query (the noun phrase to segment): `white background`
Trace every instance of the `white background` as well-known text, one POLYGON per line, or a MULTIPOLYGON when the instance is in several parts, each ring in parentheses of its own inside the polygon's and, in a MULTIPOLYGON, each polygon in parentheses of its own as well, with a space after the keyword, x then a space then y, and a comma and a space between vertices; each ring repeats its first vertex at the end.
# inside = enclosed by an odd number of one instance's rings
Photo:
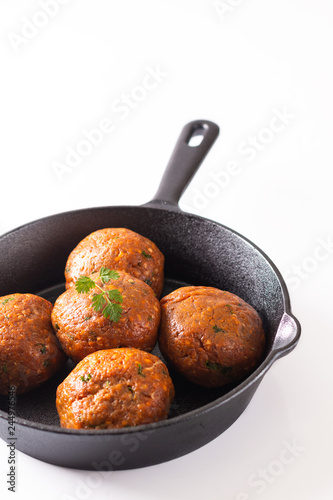
POLYGON ((0 9, 0 162, 1 166, 0 233, 49 214, 83 207, 143 203, 152 198, 181 128, 191 120, 203 118, 217 122, 221 129, 220 137, 181 200, 181 208, 221 222, 245 235, 261 247, 282 271, 289 285, 294 314, 302 324, 302 338, 295 351, 272 366, 244 414, 225 433, 201 449, 179 459, 146 469, 112 472, 104 476, 52 466, 18 453, 17 493, 6 491, 7 447, 0 441, 0 498, 149 500, 184 499, 230 500, 331 499, 333 494, 332 467, 332 290, 333 245, 332 208, 332 89, 333 9, 331 0, 224 0, 218 9, 213 0, 96 0, 66 0, 53 15, 40 15, 42 0, 1 0, 0 9), (113 131, 104 134, 102 142, 60 175, 54 168, 55 162, 66 164, 66 153, 85 139, 84 132, 97 128, 103 119, 113 120, 113 131), (155 82, 144 77, 153 69, 161 74, 155 82), (132 103, 119 110, 119 102, 130 94, 132 103), (137 87, 148 81, 153 89, 142 91, 137 87), (284 123, 272 117, 284 113, 284 123), (219 186, 213 177, 226 180, 219 186), (249 150, 249 141, 258 141, 249 150), (237 166, 231 173, 230 162, 237 166))

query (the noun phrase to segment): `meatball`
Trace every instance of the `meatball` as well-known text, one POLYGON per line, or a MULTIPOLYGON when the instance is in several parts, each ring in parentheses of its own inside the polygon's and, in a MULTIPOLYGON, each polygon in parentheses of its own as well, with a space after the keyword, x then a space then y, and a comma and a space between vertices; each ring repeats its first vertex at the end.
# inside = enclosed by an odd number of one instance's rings
POLYGON ((46 381, 59 369, 64 365, 67 358, 59 345, 51 323, 52 303, 36 295, 16 293, 0 297, 0 394, 8 394, 9 386, 16 386, 16 394, 25 393, 46 381))
POLYGON ((66 288, 68 288, 82 275, 88 275, 98 270, 103 266, 118 270, 126 271, 136 278, 143 280, 152 287, 157 297, 160 297, 163 287, 164 271, 164 256, 153 242, 146 238, 128 229, 122 228, 104 228, 96 231, 90 234, 81 241, 71 253, 68 258, 65 269, 66 288))
POLYGON ((56 397, 56 405, 60 420, 61 427, 79 429, 99 429, 118 428, 151 423, 167 418, 170 406, 174 396, 174 387, 165 364, 156 356, 134 348, 121 348, 97 351, 84 358, 58 387, 56 397))
POLYGON ((88 293, 78 293, 75 286, 70 288, 57 298, 52 313, 52 322, 58 338, 64 351, 76 363, 89 354, 98 350, 122 347, 133 347, 148 351, 153 349, 157 341, 157 336, 160 319, 160 305, 151 287, 142 281, 123 271, 117 271, 118 278, 104 283, 97 273, 90 275, 98 287, 91 289, 88 293), (95 310, 93 301, 97 288, 97 293, 107 293, 113 290, 119 290, 123 300, 121 304, 122 311, 119 321, 114 321, 103 315, 103 310, 95 310))
POLYGON ((190 286, 177 289, 161 299, 161 323, 159 337, 159 344, 161 352, 174 368, 185 376, 190 381, 205 387, 216 387, 240 380, 246 376, 257 367, 263 356, 265 344, 265 337, 261 319, 253 307, 234 294, 211 287, 197 286, 190 286))

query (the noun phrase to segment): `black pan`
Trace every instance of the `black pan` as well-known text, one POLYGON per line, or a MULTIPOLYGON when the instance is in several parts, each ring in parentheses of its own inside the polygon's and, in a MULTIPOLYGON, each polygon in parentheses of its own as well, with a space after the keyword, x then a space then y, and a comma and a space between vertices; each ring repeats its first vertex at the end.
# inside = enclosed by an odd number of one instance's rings
MULTIPOLYGON (((171 371, 176 390, 176 397, 168 420, 132 428, 108 430, 73 430, 60 428, 55 406, 55 389, 73 367, 70 360, 62 371, 41 387, 17 398, 16 405, 15 430, 16 448, 31 456, 49 463, 80 469, 105 470, 137 468, 167 461, 195 450, 224 432, 244 411, 265 374, 274 361, 290 352, 297 344, 300 334, 300 325, 292 314, 287 288, 280 273, 270 259, 254 244, 238 233, 216 222, 181 211, 177 204, 181 195, 219 134, 219 127, 210 121, 200 120, 187 124, 182 131, 155 197, 152 201, 140 207, 124 206, 93 208, 62 213, 27 224, 0 237, 0 296, 16 292, 28 292, 38 294, 52 301, 64 290, 64 268, 68 255, 81 239, 91 232, 104 227, 127 227, 153 240, 164 254, 166 261, 164 294, 187 284, 212 286, 235 293, 253 306, 262 318, 267 338, 267 350, 263 361, 256 371, 237 385, 216 389, 205 389, 190 383, 171 371), (204 136, 199 146, 188 145, 193 136, 204 136)), ((10 439, 8 424, 8 397, 0 398, 0 435, 7 443, 10 439)))

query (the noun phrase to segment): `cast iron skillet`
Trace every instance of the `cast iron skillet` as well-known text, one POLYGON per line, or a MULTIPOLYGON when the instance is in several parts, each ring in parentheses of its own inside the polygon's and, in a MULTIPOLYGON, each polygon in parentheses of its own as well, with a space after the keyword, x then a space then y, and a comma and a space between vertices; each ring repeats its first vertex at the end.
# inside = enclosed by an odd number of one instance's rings
MULTIPOLYGON (((65 369, 41 387, 25 395, 17 397, 16 404, 11 403, 11 410, 16 410, 15 425, 16 448, 31 456, 49 463, 80 469, 95 470, 131 469, 160 463, 186 454, 202 446, 226 430, 246 408, 263 377, 274 361, 290 352, 297 344, 300 334, 300 326, 296 318, 292 316, 287 288, 280 273, 268 257, 254 244, 238 233, 216 222, 191 214, 183 213, 178 206, 179 198, 219 134, 218 125, 205 120, 197 120, 186 125, 181 133, 154 199, 141 207, 125 206, 91 208, 63 213, 29 223, 0 237, 0 265, 1 273, 0 296, 16 292, 36 293, 53 301, 64 289, 64 268, 68 255, 80 240, 92 231, 106 227, 127 227, 153 240, 164 254, 166 262, 164 294, 185 284, 214 286, 235 293, 253 306, 261 314, 267 338, 267 350, 263 361, 254 373, 236 385, 217 389, 205 389, 188 382, 171 371, 176 390, 176 397, 168 420, 132 428, 108 430, 72 430, 60 428, 54 402, 56 388, 74 365, 69 361, 65 369), (203 136, 201 144, 194 147, 188 144, 193 136, 203 136)), ((0 402, 0 436, 7 442, 13 439, 8 430, 8 398, 2 396, 0 402)))

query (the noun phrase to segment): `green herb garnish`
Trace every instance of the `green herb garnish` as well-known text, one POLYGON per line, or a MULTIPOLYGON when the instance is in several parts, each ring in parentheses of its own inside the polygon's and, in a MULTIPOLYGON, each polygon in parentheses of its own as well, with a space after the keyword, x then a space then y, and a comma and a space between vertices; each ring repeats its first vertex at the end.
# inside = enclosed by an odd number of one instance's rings
POLYGON ((7 365, 5 363, 3 366, 3 372, 8 373, 7 365))
POLYGON ((51 365, 50 360, 45 360, 43 363, 43 367, 49 367, 51 365))
POLYGON ((141 252, 141 253, 145 258, 150 259, 152 258, 152 255, 144 251, 141 252))
POLYGON ((88 375, 84 375, 80 376, 80 380, 83 382, 87 383, 92 377, 90 373, 86 374, 88 375))
POLYGON ((138 363, 138 374, 141 376, 145 377, 145 374, 143 374, 143 369, 141 363, 138 363))
POLYGON ((218 363, 210 362, 212 361, 207 360, 206 362, 206 366, 211 369, 218 371, 223 375, 231 372, 233 368, 232 366, 224 366, 218 363))
POLYGON ((143 281, 148 285, 151 286, 152 282, 151 280, 147 278, 147 279, 143 281))
POLYGON ((226 333, 226 330, 223 329, 219 327, 216 324, 212 327, 215 333, 221 332, 226 333))
POLYGON ((8 302, 13 300, 16 298, 14 297, 10 297, 5 299, 2 301, 3 306, 4 305, 8 303, 8 302))
MULTIPOLYGON (((75 282, 75 287, 78 293, 87 293, 96 287, 102 292, 92 296, 92 304, 95 311, 99 312, 101 311, 104 317, 109 319, 114 322, 118 322, 122 313, 122 308, 120 304, 123 302, 123 298, 119 290, 115 289, 104 291, 94 280, 87 276, 82 276, 75 282)), ((116 281, 119 277, 118 273, 105 267, 101 267, 99 273, 99 277, 104 284, 109 282, 111 279, 116 281)))
POLYGON ((134 392, 133 388, 129 385, 127 385, 128 390, 133 394, 134 394, 134 392))
POLYGON ((226 306, 229 310, 231 314, 234 314, 234 312, 231 305, 230 304, 226 304, 226 306))
POLYGON ((37 346, 41 346, 40 348, 40 352, 43 354, 45 354, 46 350, 46 348, 45 344, 39 343, 35 345, 37 346))

